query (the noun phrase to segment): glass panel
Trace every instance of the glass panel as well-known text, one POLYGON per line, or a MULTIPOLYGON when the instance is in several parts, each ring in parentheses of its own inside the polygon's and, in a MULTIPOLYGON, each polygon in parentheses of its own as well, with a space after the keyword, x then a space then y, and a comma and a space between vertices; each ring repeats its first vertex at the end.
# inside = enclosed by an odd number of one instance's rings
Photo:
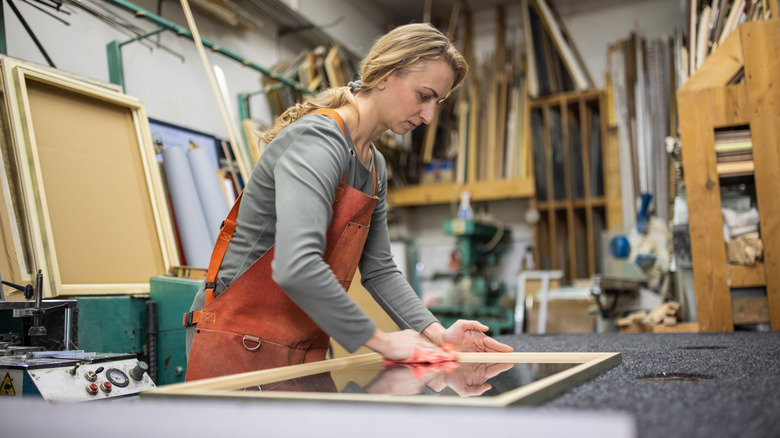
POLYGON ((323 393, 344 393, 382 395, 415 395, 469 397, 479 396, 486 397, 497 396, 555 374, 578 365, 577 363, 459 363, 451 362, 442 364, 392 364, 374 363, 327 372, 242 389, 238 391, 281 391, 323 393))

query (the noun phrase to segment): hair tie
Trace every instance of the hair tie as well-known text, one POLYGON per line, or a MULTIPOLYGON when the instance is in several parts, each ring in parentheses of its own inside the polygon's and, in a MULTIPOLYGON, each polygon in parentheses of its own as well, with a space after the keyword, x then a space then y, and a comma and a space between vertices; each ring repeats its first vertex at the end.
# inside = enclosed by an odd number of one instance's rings
POLYGON ((354 80, 356 81, 351 81, 346 85, 349 87, 354 91, 358 90, 359 89, 361 85, 361 81, 359 80, 354 80))

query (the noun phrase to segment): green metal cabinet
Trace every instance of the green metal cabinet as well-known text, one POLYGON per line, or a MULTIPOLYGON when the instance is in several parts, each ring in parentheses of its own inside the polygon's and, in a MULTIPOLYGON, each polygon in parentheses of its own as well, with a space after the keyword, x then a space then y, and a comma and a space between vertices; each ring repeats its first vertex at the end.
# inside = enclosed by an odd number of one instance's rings
POLYGON ((147 341, 146 316, 146 297, 137 298, 130 296, 95 296, 77 298, 78 320, 78 348, 87 352, 106 353, 131 353, 143 355, 147 341))
POLYGON ((186 370, 185 339, 186 331, 182 324, 183 314, 189 310, 195 295, 202 282, 201 280, 162 276, 155 276, 150 279, 150 299, 155 302, 157 317, 157 384, 162 385, 183 382, 186 370))

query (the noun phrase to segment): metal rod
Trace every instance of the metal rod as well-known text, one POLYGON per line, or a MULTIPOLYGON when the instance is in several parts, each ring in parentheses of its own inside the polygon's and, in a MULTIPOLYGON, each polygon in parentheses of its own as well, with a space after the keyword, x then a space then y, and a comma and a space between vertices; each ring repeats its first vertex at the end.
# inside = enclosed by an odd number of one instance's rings
POLYGON ((51 59, 46 51, 43 47, 26 21, 11 0, 6 0, 6 1, 29 35, 39 50, 47 61, 51 67, 56 68, 55 64, 51 59))
POLYGON ((5 28, 5 21, 4 8, 2 7, 2 3, 0 3, 0 54, 6 55, 7 53, 6 35, 5 28))
MULTIPOLYGON (((66 25, 70 26, 70 23, 45 10, 41 7, 37 5, 32 3, 28 0, 21 0, 25 3, 35 8, 41 12, 61 22, 66 25)), ((45 6, 49 6, 51 5, 47 5, 45 6)))
POLYGON ((72 309, 66 306, 64 310, 64 338, 65 350, 67 351, 71 350, 71 335, 72 313, 72 309))
POLYGON ((166 29, 165 27, 161 27, 157 29, 148 33, 144 34, 123 42, 120 42, 119 45, 121 47, 127 44, 137 41, 142 40, 160 33, 165 31, 166 29))
POLYGON ((39 269, 36 275, 35 298, 35 302, 36 308, 41 308, 42 304, 43 288, 43 280, 42 271, 39 269))
MULTIPOLYGON (((284 83, 295 89, 308 94, 315 94, 305 86, 287 77, 280 75, 245 58, 206 39, 201 37, 200 40, 204 46, 208 47, 213 51, 217 52, 242 64, 258 71, 274 79, 284 83)), ((134 13, 137 17, 146 19, 166 28, 174 32, 180 36, 186 37, 194 41, 192 33, 187 29, 157 15, 130 2, 123 0, 103 0, 106 2, 127 11, 134 13)))

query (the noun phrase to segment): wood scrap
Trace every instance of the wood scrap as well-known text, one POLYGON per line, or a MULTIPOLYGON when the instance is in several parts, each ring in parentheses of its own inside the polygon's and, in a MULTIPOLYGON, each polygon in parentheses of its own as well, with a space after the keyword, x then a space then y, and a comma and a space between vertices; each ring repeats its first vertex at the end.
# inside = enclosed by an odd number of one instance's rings
MULTIPOLYGON (((660 305, 649 311, 644 310, 633 312, 622 318, 616 319, 616 324, 620 332, 644 332, 667 331, 674 330, 670 328, 679 325, 679 314, 680 304, 675 301, 668 301, 660 305), (658 326, 666 327, 663 329, 658 326)), ((683 331, 688 331, 689 325, 682 325, 678 328, 683 331)))

